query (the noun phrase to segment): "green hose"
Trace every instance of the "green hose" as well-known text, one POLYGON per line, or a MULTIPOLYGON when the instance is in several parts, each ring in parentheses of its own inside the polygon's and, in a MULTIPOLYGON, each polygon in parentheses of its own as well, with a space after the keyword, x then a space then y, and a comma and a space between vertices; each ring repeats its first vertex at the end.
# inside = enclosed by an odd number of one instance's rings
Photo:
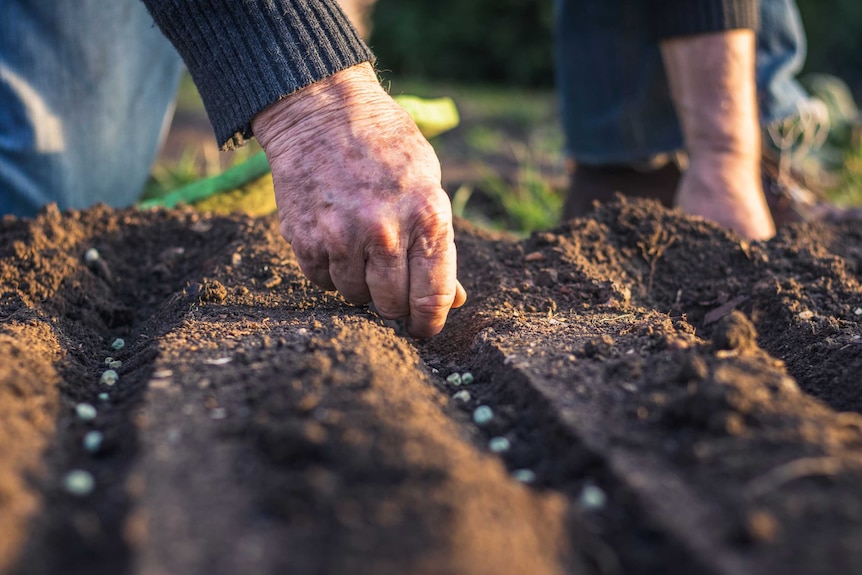
POLYGON ((138 204, 139 209, 147 209, 157 207, 173 208, 180 203, 193 204, 215 195, 235 189, 265 175, 271 170, 264 152, 258 152, 243 162, 232 167, 218 175, 193 182, 171 192, 165 196, 144 201, 138 204))

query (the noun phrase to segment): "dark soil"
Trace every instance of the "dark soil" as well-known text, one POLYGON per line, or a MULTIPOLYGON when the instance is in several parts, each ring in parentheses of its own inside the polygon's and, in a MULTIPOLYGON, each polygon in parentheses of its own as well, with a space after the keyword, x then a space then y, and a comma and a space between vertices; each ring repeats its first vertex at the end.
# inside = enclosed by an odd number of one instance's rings
POLYGON ((307 283, 272 218, 212 217, 189 211, 116 211, 102 207, 64 214, 48 207, 36 220, 5 218, 0 230, 0 570, 11 574, 460 573, 640 573, 673 574, 854 573, 862 567, 862 223, 792 226, 767 243, 745 243, 716 228, 642 201, 601 207, 593 216, 519 241, 457 224, 460 276, 471 297, 438 337, 417 343, 369 312, 307 283), (63 479, 73 468, 91 472, 96 487, 88 496, 68 493, 63 479), (107 356, 122 361, 116 386, 100 384, 107 356), (81 443, 91 429, 105 434, 101 449, 89 453, 81 443), (97 408, 96 419, 82 422, 73 409, 81 401, 97 408), (445 379, 452 373, 471 372, 476 382, 456 387, 445 379), (494 410, 490 422, 474 424, 473 411, 482 404, 494 410), (487 445, 494 436, 508 439, 512 448, 496 454, 487 445), (83 254, 96 247, 101 258, 87 264, 83 254), (110 347, 117 336, 126 340, 120 351, 110 347))

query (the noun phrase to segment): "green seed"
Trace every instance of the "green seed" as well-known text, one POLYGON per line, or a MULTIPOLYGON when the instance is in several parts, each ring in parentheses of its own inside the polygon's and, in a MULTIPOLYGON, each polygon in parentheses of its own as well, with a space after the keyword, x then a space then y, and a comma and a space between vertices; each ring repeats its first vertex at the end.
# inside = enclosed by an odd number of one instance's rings
POLYGON ((102 392, 98 394, 98 399, 103 402, 106 402, 110 400, 110 398, 109 394, 105 392, 102 392))
POLYGON ((96 418, 97 414, 96 408, 91 405, 87 403, 78 403, 75 408, 76 414, 78 418, 84 421, 91 421, 96 418))
POLYGON ((461 376, 461 384, 464 385, 469 385, 473 383, 474 383, 474 376, 469 372, 464 372, 461 376))
POLYGON ((112 349, 116 351, 122 350, 125 345, 125 341, 121 338, 116 338, 111 345, 112 349))
POLYGON ((466 390, 462 390, 455 393, 451 398, 465 402, 469 402, 471 398, 471 394, 466 390))
POLYGON ((118 381, 119 377, 116 371, 110 369, 103 372, 103 373, 100 379, 100 383, 108 386, 112 386, 118 381))
POLYGON ((108 366, 113 369, 117 369, 121 367, 123 362, 119 360, 115 360, 108 363, 108 366))
POLYGON ((584 509, 593 511, 595 510, 599 510, 605 507, 607 499, 605 492, 599 487, 592 485, 585 485, 579 497, 579 503, 584 509))
POLYGON ((450 374, 447 378, 447 382, 451 384, 452 385, 457 386, 461 385, 462 381, 460 374, 456 373, 455 373, 450 374))
POLYGON ((95 481, 91 473, 83 470, 73 470, 66 474, 64 478, 64 486, 67 492, 76 496, 85 496, 90 494, 93 490, 95 486, 95 481))
POLYGON ((91 453, 99 452, 103 441, 103 434, 99 431, 94 430, 89 432, 84 436, 83 443, 85 450, 91 453))
POLYGON ((536 474, 532 470, 526 469, 520 469, 512 472, 512 478, 520 482, 528 484, 535 482, 536 478, 536 474))
POLYGON ((105 364, 108 365, 113 361, 114 361, 113 357, 108 357, 106 358, 105 359, 105 364))
POLYGON ((489 444, 489 448, 492 452, 497 453, 502 453, 507 451, 510 449, 511 445, 510 441, 504 437, 495 437, 490 440, 489 444))
POLYGON ((493 418, 493 412, 490 407, 482 405, 482 406, 477 407, 473 413, 473 419, 476 424, 480 426, 484 425, 490 422, 493 418))

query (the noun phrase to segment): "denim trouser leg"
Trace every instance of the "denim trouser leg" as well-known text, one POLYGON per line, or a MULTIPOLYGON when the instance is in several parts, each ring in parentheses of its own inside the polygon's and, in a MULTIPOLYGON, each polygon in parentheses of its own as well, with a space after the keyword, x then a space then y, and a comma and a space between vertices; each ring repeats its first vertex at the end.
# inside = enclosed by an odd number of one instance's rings
MULTIPOLYGON (((628 164, 642 162, 658 155, 678 151, 683 147, 682 135, 669 93, 659 47, 646 24, 648 18, 643 0, 555 0, 555 57, 558 89, 567 155, 583 164, 628 164)), ((757 82, 763 124, 794 115, 798 103, 807 96, 794 78, 804 61, 805 38, 794 0, 761 0, 761 27, 757 39, 757 82)))
POLYGON ((172 104, 182 64, 178 55, 156 27, 140 0, 0 0, 3 16, 0 20, 0 214, 31 215, 48 202, 55 202, 62 208, 81 208, 100 202, 121 207, 135 202, 152 166, 172 104))
POLYGON ((761 124, 768 125, 798 114, 799 110, 799 103, 808 99, 808 95, 796 79, 804 64, 807 46, 804 30, 795 0, 761 0, 760 14, 761 20, 761 27, 757 37, 757 47, 756 68, 761 124))

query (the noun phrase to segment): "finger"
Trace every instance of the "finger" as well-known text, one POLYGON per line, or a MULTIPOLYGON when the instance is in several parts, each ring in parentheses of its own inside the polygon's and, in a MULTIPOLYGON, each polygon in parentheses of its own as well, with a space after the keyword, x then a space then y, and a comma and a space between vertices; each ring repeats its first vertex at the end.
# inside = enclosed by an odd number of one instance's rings
POLYGON ((330 257, 329 274, 336 288, 343 297, 348 301, 355 304, 364 304, 371 301, 371 296, 365 278, 365 271, 366 265, 364 256, 359 252, 354 252, 352 256, 335 258, 330 257))
POLYGON ((398 319, 406 317, 410 314, 409 295, 409 271, 406 250, 401 248, 397 241, 386 246, 376 246, 369 251, 365 272, 366 282, 378 314, 385 319, 398 319))
POLYGON ((420 238, 408 253, 410 314, 406 323, 407 331, 414 337, 421 338, 430 337, 440 332, 444 325, 448 312, 456 298, 457 287, 456 272, 456 252, 454 243, 451 239, 442 246, 420 238))
POLYGON ((329 269, 330 267, 329 259, 325 252, 312 257, 304 257, 294 249, 297 261, 302 272, 310 281, 319 287, 324 290, 335 290, 336 286, 332 280, 329 269))
POLYGON ((465 289, 460 282, 461 281, 456 280, 456 291, 455 298, 452 305, 452 309, 463 306, 467 299, 467 293, 465 289))

